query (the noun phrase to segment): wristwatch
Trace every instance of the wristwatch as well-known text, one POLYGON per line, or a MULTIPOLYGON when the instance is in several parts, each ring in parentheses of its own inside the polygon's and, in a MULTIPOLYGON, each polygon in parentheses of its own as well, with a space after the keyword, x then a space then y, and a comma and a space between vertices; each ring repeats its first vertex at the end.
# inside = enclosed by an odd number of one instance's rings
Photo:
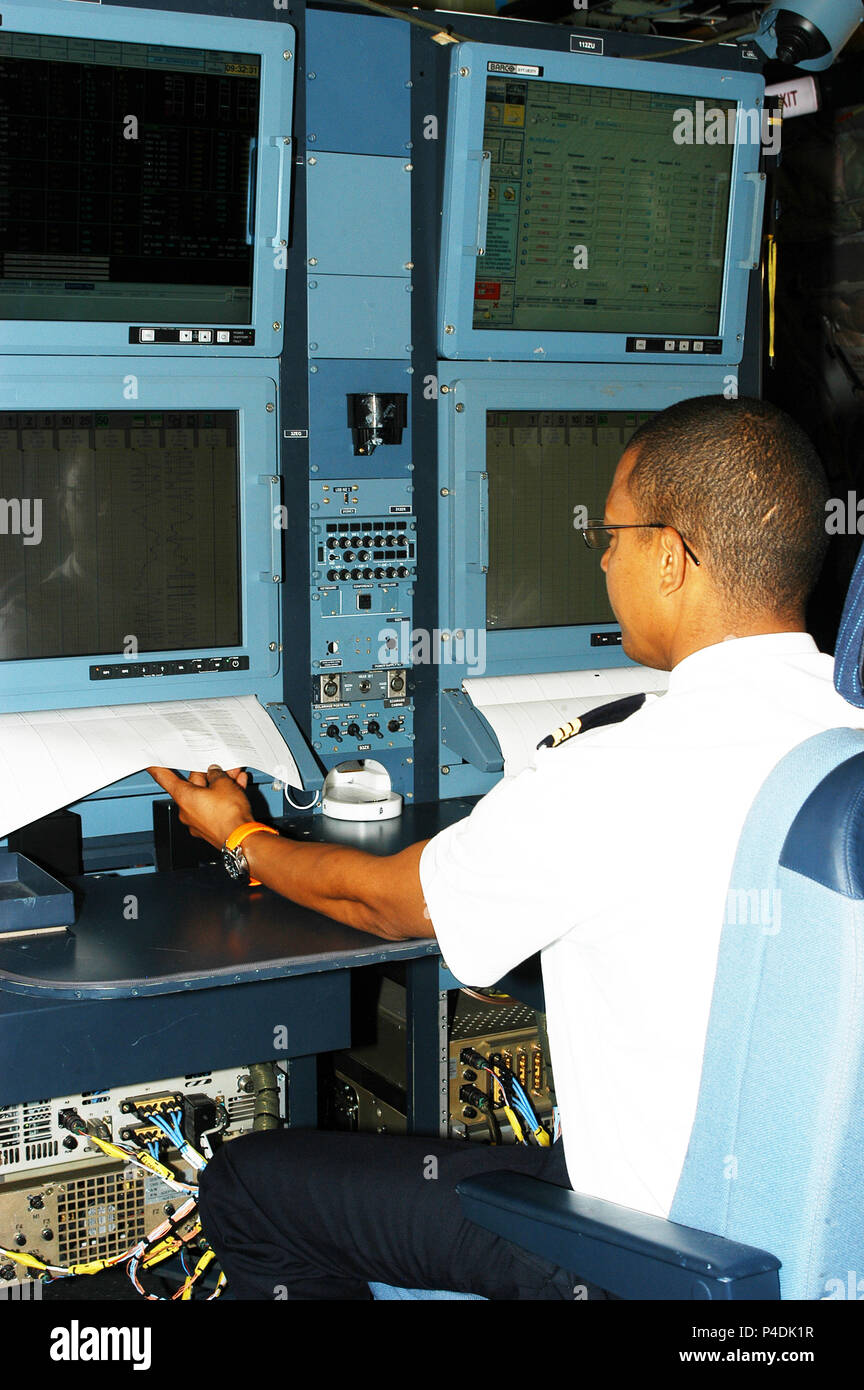
POLYGON ((252 833, 261 832, 278 835, 278 830, 257 821, 243 823, 228 836, 222 848, 222 858, 225 869, 234 880, 239 882, 248 878, 248 886, 258 886, 260 881, 251 878, 248 863, 241 847, 243 841, 252 833))

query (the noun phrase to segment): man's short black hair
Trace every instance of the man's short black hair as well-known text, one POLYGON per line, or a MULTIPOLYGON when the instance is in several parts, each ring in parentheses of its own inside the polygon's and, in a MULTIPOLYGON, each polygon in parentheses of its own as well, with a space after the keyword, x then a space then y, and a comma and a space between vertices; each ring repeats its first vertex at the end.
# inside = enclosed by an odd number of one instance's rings
POLYGON ((825 521, 828 484, 821 462, 805 432, 782 410, 759 399, 713 395, 687 399, 660 412, 637 429, 628 447, 639 451, 629 479, 629 493, 642 521, 661 521, 677 529, 700 560, 717 589, 736 609, 790 613, 802 608, 817 581, 828 543, 825 521))

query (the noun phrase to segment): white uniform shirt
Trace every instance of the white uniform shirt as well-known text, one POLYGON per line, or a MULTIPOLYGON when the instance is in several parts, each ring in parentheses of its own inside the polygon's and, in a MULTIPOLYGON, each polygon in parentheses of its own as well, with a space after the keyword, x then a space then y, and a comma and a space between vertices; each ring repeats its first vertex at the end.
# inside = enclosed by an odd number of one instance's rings
POLYGON ((573 1189, 663 1216, 670 1210, 692 1129, 729 880, 743 823, 762 782, 785 753, 815 733, 831 727, 862 727, 864 717, 833 689, 833 661, 804 633, 788 633, 728 640, 693 653, 670 673, 669 691, 620 724, 587 732, 537 756, 536 766, 498 784, 467 817, 439 833, 424 849, 419 870, 427 906, 446 964, 466 984, 489 984, 541 949, 548 1029, 568 1172, 573 1189))

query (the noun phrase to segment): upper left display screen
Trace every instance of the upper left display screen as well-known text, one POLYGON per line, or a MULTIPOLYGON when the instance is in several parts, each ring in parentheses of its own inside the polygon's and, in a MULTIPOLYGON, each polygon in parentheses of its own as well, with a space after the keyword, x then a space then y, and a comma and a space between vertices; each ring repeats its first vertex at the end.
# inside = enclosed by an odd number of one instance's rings
POLYGON ((3 244, 0 266, 0 313, 7 319, 108 321, 184 320, 249 324, 252 306, 253 158, 257 141, 260 95, 260 60, 256 54, 185 50, 138 44, 117 45, 0 32, 0 154, 3 244))
MULTIPOLYGON (((286 91, 290 94, 293 59, 290 26, 221 20, 213 26, 202 16, 193 17, 205 48, 119 37, 13 29, 4 11, 6 26, 0 32, 0 351, 123 351, 275 355, 281 350, 290 152, 286 91), (220 43, 227 37, 254 40, 241 47, 220 43)), ((140 27, 141 10, 91 18, 88 27, 140 27)), ((161 41, 167 27, 181 31, 184 20, 154 13, 151 35, 161 41)))

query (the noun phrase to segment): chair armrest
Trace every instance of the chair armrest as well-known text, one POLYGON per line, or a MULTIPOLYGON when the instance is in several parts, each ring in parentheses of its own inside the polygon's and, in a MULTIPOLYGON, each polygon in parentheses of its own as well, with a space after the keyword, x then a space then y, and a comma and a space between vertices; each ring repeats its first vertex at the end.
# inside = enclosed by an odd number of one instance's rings
POLYGON ((516 1172, 497 1171, 463 1180, 457 1186, 464 1215, 482 1227, 620 1297, 630 1299, 742 1301, 779 1298, 779 1260, 767 1252, 597 1198, 588 1197, 516 1172))

